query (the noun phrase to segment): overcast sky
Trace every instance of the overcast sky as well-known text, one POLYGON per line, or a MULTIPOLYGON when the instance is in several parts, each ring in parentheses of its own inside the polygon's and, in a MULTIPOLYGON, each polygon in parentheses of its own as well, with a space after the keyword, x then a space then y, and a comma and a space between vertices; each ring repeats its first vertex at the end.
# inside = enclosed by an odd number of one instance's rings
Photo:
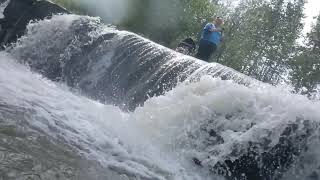
POLYGON ((318 15, 320 12, 320 0, 307 0, 307 3, 305 9, 305 13, 306 17, 305 22, 305 27, 304 31, 305 33, 309 31, 311 26, 312 22, 316 22, 315 21, 313 18, 313 17, 318 15))
MULTIPOLYGON (((320 0, 306 0, 305 10, 304 12, 306 17, 305 18, 304 22, 305 24, 304 33, 308 33, 306 32, 310 31, 312 22, 316 22, 315 21, 313 18, 318 15, 319 15, 320 11, 320 0)), ((234 3, 234 5, 239 4, 237 3, 241 0, 226 0, 234 3)))

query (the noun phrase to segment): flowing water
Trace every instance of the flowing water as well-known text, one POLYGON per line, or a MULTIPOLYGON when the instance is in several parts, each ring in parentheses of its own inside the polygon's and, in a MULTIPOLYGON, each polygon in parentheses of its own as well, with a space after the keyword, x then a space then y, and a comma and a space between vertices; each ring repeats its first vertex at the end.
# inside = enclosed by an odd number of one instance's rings
POLYGON ((0 54, 0 179, 111 179, 166 179, 170 180, 207 179, 258 179, 251 171, 255 171, 259 179, 320 179, 319 129, 320 117, 320 102, 313 102, 302 96, 291 94, 283 90, 256 81, 227 67, 213 63, 209 64, 193 58, 179 54, 132 33, 118 30, 104 25, 96 18, 72 15, 60 15, 43 21, 31 23, 28 27, 28 32, 19 42, 0 54))

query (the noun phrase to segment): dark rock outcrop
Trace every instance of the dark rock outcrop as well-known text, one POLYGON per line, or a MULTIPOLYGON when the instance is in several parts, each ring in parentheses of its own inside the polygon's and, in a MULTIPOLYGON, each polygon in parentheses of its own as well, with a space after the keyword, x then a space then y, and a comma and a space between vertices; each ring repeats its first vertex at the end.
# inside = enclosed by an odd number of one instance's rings
POLYGON ((0 42, 2 46, 4 46, 16 41, 20 37, 25 33, 26 27, 31 20, 40 20, 53 15, 54 14, 69 13, 67 10, 55 4, 48 1, 26 0, 11 0, 5 9, 3 13, 4 14, 4 18, 0 20, 1 29, 0 34, 0 42))

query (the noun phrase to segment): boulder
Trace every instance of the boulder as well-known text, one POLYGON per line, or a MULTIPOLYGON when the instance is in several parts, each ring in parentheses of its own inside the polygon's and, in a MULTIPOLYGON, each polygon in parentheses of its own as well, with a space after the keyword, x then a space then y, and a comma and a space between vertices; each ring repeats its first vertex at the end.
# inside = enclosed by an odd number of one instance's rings
POLYGON ((0 34, 0 42, 3 47, 9 44, 14 42, 23 35, 29 22, 32 20, 41 20, 45 18, 49 17, 55 14, 61 14, 70 13, 66 9, 55 4, 51 2, 42 0, 43 1, 31 0, 11 0, 7 6, 4 10, 3 15, 4 13, 4 18, 0 20, 1 29, 0 34))

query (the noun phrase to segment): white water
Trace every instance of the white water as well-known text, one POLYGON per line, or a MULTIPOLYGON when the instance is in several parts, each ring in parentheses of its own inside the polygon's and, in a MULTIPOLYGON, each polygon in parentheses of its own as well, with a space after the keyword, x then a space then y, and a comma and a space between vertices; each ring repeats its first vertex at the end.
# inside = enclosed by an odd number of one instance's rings
MULTIPOLYGON (((288 124, 295 122, 297 117, 317 122, 320 122, 319 102, 312 102, 303 96, 290 94, 279 89, 273 88, 269 86, 255 89, 236 84, 230 81, 224 81, 207 76, 202 78, 200 82, 189 84, 183 84, 165 95, 148 100, 143 107, 136 109, 135 116, 137 123, 147 130, 150 138, 164 146, 176 149, 190 145, 202 146, 200 141, 193 141, 188 138, 189 132, 200 135, 197 140, 202 140, 201 133, 194 132, 199 130, 201 125, 206 124, 208 120, 213 119, 212 128, 221 133, 225 143, 217 146, 207 147, 211 150, 219 151, 219 157, 212 157, 211 161, 218 160, 225 155, 229 154, 235 144, 241 145, 245 146, 247 142, 258 142, 265 137, 272 140, 272 144, 276 144, 281 133, 288 124), (227 119, 225 115, 233 115, 232 119, 227 119), (139 120, 144 119, 144 121, 139 120)), ((195 148, 195 152, 189 151, 193 153, 197 153, 195 148)))
POLYGON ((37 74, 32 73, 28 68, 15 62, 8 54, 0 53, 0 99, 7 104, 28 109, 35 111, 29 121, 33 126, 41 129, 54 138, 59 138, 64 137, 69 144, 77 144, 90 152, 79 150, 79 154, 84 154, 87 158, 96 160, 102 163, 102 165, 123 173, 132 174, 136 176, 158 179, 188 179, 187 174, 182 166, 175 160, 170 158, 170 154, 159 152, 158 143, 151 144, 148 140, 146 132, 141 132, 141 129, 137 129, 130 123, 131 115, 123 112, 114 106, 104 105, 72 93, 64 86, 49 81, 37 74), (71 132, 69 128, 76 130, 71 132))
MULTIPOLYGON (((79 153, 88 158, 99 161, 102 165, 118 172, 138 177, 153 179, 210 179, 217 177, 208 173, 207 168, 219 161, 228 158, 234 159, 239 157, 248 146, 249 142, 262 142, 265 138, 270 139, 272 145, 277 143, 281 134, 288 124, 297 123, 297 118, 310 121, 316 124, 320 122, 320 102, 313 102, 302 96, 292 94, 270 86, 262 86, 249 87, 203 75, 198 82, 181 84, 171 91, 162 96, 149 99, 143 106, 130 113, 122 112, 119 108, 108 105, 104 105, 72 92, 67 87, 52 82, 31 71, 26 67, 15 62, 20 61, 1 51, 0 56, 0 100, 7 104, 32 110, 31 117, 29 121, 33 126, 43 130, 53 138, 63 138, 70 144, 81 146, 79 153), (208 145, 210 138, 206 132, 211 129, 215 130, 225 142, 212 145, 208 145), (194 165, 192 161, 193 156, 203 161, 204 168, 200 168, 194 165), (240 150, 235 154, 231 153, 236 150, 240 150)), ((46 20, 29 26, 29 36, 33 32, 33 28, 43 28, 39 36, 23 37, 22 42, 14 50, 15 58, 26 47, 47 47, 46 44, 37 44, 36 40, 51 34, 50 39, 61 38, 58 42, 67 43, 70 34, 59 34, 71 24, 75 16, 59 16, 57 21, 46 20)), ((305 165, 315 170, 320 161, 314 158, 315 162, 305 165)), ((65 45, 48 41, 48 47, 65 45)), ((46 50, 35 53, 43 53, 43 60, 47 60, 47 49, 42 48, 46 50)), ((310 151, 308 155, 318 157, 318 153, 310 151)), ((76 50, 77 41, 69 46, 76 50)), ((314 150, 320 147, 315 143, 311 143, 314 150)), ((57 56, 67 56, 68 54, 57 54, 57 56)), ((206 68, 214 67, 214 65, 206 65, 206 68)))
POLYGON ((10 1, 11 0, 6 0, 6 1, 0 4, 0 19, 4 18, 4 17, 3 13, 5 8, 6 8, 10 1))
POLYGON ((236 144, 243 146, 249 141, 257 141, 266 136, 276 142, 282 129, 297 117, 301 117, 319 122, 320 114, 318 110, 320 106, 319 102, 312 102, 301 96, 288 94, 274 88, 251 89, 231 82, 204 76, 199 82, 190 84, 182 84, 164 96, 153 98, 147 101, 144 107, 140 107, 133 113, 125 113, 113 106, 104 105, 72 93, 66 87, 49 81, 37 74, 31 73, 26 67, 16 63, 8 54, 0 53, 0 99, 8 104, 32 109, 36 111, 29 123, 45 131, 55 138, 62 136, 71 144, 78 144, 90 150, 89 154, 81 151, 89 158, 98 160, 104 165, 127 172, 144 177, 157 177, 161 179, 169 178, 169 174, 173 174, 173 179, 185 179, 189 178, 204 179, 197 175, 197 172, 206 173, 192 166, 191 158, 195 156, 200 157, 205 157, 210 149, 220 152, 217 157, 213 157, 205 163, 211 163, 227 156, 236 144), (214 117, 214 124, 209 125, 220 132, 226 143, 206 148, 202 142, 204 137, 198 132, 200 128, 210 117, 214 117), (225 114, 236 114, 229 120, 225 119, 225 114), (77 134, 69 130, 63 126, 69 127, 78 132, 77 134), (53 132, 49 127, 56 127, 59 131, 53 132), (191 138, 187 135, 191 133, 199 136, 191 138), (254 127, 247 131, 248 126, 253 123, 254 127), (110 147, 102 151, 101 147, 110 147), (65 126, 56 125, 61 123, 65 126), (152 172, 162 172, 157 174, 152 172))

